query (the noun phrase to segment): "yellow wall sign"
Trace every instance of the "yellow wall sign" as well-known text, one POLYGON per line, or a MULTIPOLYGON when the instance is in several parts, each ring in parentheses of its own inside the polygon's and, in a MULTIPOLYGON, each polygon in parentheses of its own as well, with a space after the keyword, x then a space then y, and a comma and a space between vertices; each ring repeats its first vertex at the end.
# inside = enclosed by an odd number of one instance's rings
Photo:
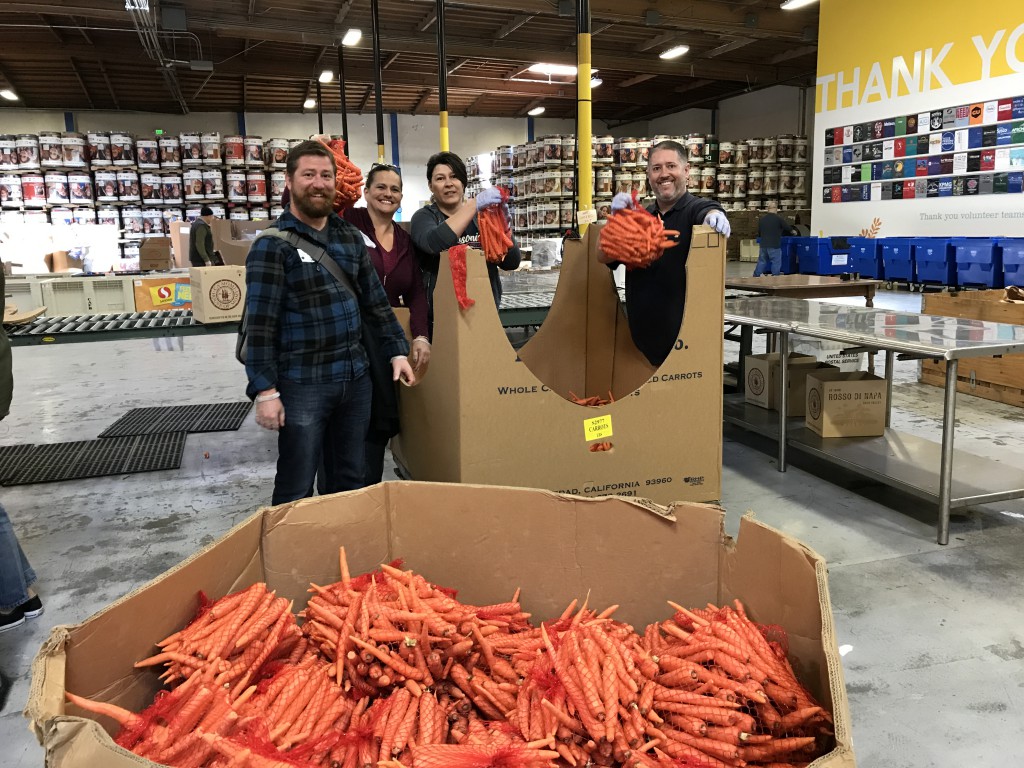
POLYGON ((822 0, 820 13, 816 97, 816 113, 854 107, 1014 74, 1024 74, 1024 4, 1017 0, 987 0, 974 14, 959 0, 933 0, 928 3, 893 2, 889 0, 822 0))
POLYGON ((610 414, 589 419, 585 419, 583 423, 585 435, 585 440, 589 441, 611 437, 613 433, 612 426, 612 419, 610 414))

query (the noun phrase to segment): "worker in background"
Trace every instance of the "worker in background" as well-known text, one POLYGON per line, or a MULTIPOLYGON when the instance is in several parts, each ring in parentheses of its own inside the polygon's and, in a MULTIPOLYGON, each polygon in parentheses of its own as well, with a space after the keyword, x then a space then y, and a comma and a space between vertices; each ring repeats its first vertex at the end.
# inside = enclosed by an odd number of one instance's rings
MULTIPOLYGON (((715 201, 697 197, 687 192, 689 169, 686 149, 678 142, 667 140, 653 146, 648 158, 647 180, 657 200, 647 210, 662 219, 665 229, 679 231, 678 244, 666 250, 662 256, 645 268, 628 270, 625 281, 626 309, 631 335, 635 345, 654 366, 661 366, 676 342, 682 323, 686 292, 686 263, 689 251, 693 226, 703 224, 710 226, 727 238, 731 232, 730 224, 721 206, 715 201)), ((613 209, 617 211, 628 204, 628 196, 620 195, 613 202, 613 209)), ((620 264, 599 251, 599 260, 614 269, 620 264)))
POLYGON ((797 234, 797 230, 788 222, 784 218, 773 212, 767 212, 760 217, 758 225, 759 245, 759 254, 753 275, 757 277, 765 274, 782 275, 782 261, 781 238, 785 236, 797 234))
POLYGON ((272 501, 273 505, 309 497, 323 456, 323 493, 333 493, 365 486, 365 441, 371 421, 372 386, 367 353, 362 344, 361 322, 371 323, 379 331, 385 360, 389 360, 394 380, 416 381, 407 357, 409 348, 403 329, 395 317, 358 229, 334 213, 336 166, 332 152, 318 141, 303 141, 289 152, 285 172, 290 207, 276 221, 276 229, 299 238, 297 247, 278 235, 257 238, 246 257, 247 307, 247 394, 254 399, 257 425, 278 432, 278 462, 272 501), (319 260, 329 259, 349 277, 359 296, 355 296, 319 260))
POLYGON ((213 266, 223 264, 218 254, 214 249, 211 225, 214 218, 213 210, 207 206, 202 206, 200 216, 190 225, 189 238, 189 260, 191 265, 195 267, 213 266))

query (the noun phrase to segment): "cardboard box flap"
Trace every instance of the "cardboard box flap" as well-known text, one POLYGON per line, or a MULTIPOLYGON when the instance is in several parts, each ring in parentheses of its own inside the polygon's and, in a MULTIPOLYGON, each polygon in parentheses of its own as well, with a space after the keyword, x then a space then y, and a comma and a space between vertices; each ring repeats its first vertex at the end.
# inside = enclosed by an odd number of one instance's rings
POLYGON ((794 671, 815 697, 833 712, 837 742, 848 745, 851 739, 849 711, 845 703, 845 681, 840 663, 828 585, 827 565, 821 557, 805 544, 755 519, 751 511, 741 518, 738 538, 724 558, 722 577, 724 591, 720 602, 726 603, 740 596, 752 620, 784 626, 794 671))
POLYGON ((618 400, 642 385, 656 370, 634 346, 610 268, 598 261, 600 226, 590 226, 581 240, 566 240, 556 291, 548 314, 539 330, 520 350, 520 357, 541 381, 567 399, 574 393, 581 397, 596 395, 607 399, 609 392, 618 400))

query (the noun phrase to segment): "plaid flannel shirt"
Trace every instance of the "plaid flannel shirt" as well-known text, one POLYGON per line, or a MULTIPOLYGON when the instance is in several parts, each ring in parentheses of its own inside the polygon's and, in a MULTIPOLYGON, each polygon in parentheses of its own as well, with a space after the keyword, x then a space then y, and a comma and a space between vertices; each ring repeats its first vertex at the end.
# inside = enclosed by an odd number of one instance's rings
POLYGON ((408 354, 408 342, 394 314, 365 247, 361 232, 332 212, 323 231, 316 231, 286 211, 274 225, 282 231, 292 230, 320 244, 350 278, 359 292, 362 314, 355 298, 321 265, 280 238, 269 236, 256 239, 246 259, 247 309, 247 375, 249 396, 276 386, 280 378, 306 384, 354 380, 368 370, 368 361, 361 342, 361 318, 378 326, 387 358, 408 354))

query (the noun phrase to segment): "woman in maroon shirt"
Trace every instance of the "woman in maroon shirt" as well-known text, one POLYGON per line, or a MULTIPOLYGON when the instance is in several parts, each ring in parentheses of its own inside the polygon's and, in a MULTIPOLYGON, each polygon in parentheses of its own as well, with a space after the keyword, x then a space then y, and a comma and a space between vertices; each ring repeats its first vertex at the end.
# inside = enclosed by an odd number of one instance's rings
MULTIPOLYGON (((424 375, 429 361, 431 348, 428 336, 428 304, 420 270, 412 241, 408 233, 394 222, 394 216, 402 201, 402 178, 396 166, 380 164, 372 167, 367 177, 364 193, 366 208, 349 208, 341 215, 363 233, 369 254, 392 307, 407 307, 410 312, 410 326, 413 339, 411 346, 410 359, 417 381, 424 375)), ((385 445, 368 441, 366 445, 366 484, 381 482, 385 445)))

